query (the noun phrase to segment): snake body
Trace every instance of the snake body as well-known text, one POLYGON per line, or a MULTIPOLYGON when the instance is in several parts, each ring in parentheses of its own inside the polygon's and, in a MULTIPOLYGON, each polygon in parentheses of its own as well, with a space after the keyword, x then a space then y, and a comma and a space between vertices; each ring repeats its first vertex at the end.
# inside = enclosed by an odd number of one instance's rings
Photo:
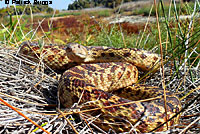
MULTIPOLYGON (((75 103, 79 102, 81 110, 96 109, 87 112, 86 114, 92 117, 97 117, 93 122, 106 131, 112 129, 117 132, 125 132, 132 131, 132 127, 139 132, 149 132, 155 129, 155 131, 163 131, 167 129, 166 124, 156 129, 160 125, 178 113, 181 108, 181 104, 177 96, 167 90, 166 105, 167 116, 166 117, 163 95, 163 89, 158 87, 139 84, 135 84, 138 79, 138 69, 144 71, 156 70, 159 66, 160 57, 157 55, 144 50, 129 48, 94 47, 87 47, 77 44, 70 44, 66 47, 60 46, 44 46, 42 49, 37 46, 24 43, 21 48, 20 54, 24 55, 30 59, 39 62, 38 57, 43 60, 44 63, 55 70, 67 70, 63 73, 59 82, 58 91, 58 96, 62 105, 69 108, 75 103)), ((169 121, 168 122, 168 126, 172 126, 178 122, 180 116, 177 116, 169 121)))

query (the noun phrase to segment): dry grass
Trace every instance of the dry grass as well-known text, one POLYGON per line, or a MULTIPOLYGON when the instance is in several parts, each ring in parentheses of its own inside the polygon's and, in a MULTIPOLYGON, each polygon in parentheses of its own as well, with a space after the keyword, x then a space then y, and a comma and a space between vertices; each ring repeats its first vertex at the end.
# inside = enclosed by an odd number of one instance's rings
MULTIPOLYGON (((7 102, 31 119, 48 131, 52 133, 60 132, 65 133, 74 133, 75 130, 80 133, 81 132, 91 132, 92 127, 94 133, 100 132, 104 133, 99 129, 95 129, 94 125, 88 120, 91 127, 87 127, 85 119, 81 119, 75 115, 71 114, 67 116, 68 122, 70 121, 72 125, 68 125, 67 121, 62 118, 58 118, 59 114, 56 109, 57 99, 57 89, 58 81, 55 76, 57 75, 55 72, 49 71, 45 73, 34 68, 30 68, 30 64, 36 67, 37 65, 30 61, 25 60, 19 57, 16 57, 17 49, 9 48, 4 48, 3 49, 1 45, 0 52, 0 92, 0 96, 3 100, 7 102)), ((181 122, 171 131, 169 133, 179 132, 183 131, 185 127, 189 125, 191 126, 188 128, 187 133, 194 133, 199 131, 200 127, 197 121, 190 125, 199 115, 199 111, 198 110, 200 106, 199 102, 200 100, 200 96, 196 100, 192 100, 199 95, 198 91, 200 83, 198 79, 193 83, 188 80, 184 83, 187 88, 184 92, 188 92, 188 89, 196 89, 188 96, 181 101, 184 102, 183 107, 187 106, 182 115, 181 122), (191 105, 188 106, 186 105, 192 101, 191 105)), ((13 110, 9 109, 9 107, 1 103, 0 130, 1 133, 21 133, 29 133, 34 132, 38 133, 42 131, 42 130, 36 128, 35 126, 13 110)), ((161 86, 160 79, 161 73, 157 72, 154 76, 143 81, 140 83, 145 83, 150 85, 161 86)), ((174 72, 172 68, 173 64, 165 64, 165 81, 169 81, 169 80, 174 72)), ((173 92, 177 92, 176 86, 181 82, 181 79, 175 77, 167 87, 169 89, 173 92)), ((199 69, 192 68, 195 75, 200 75, 199 69)), ((182 73, 180 77, 187 77, 185 79, 190 79, 187 74, 182 73)), ((186 69, 190 68, 186 65, 186 69)), ((181 85, 180 89, 184 88, 181 85)))

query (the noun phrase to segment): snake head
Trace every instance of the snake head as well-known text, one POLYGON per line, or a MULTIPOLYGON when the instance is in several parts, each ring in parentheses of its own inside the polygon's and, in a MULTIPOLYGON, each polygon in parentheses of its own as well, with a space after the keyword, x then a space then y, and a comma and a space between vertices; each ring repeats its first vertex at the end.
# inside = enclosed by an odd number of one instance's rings
POLYGON ((69 58, 74 61, 79 63, 80 62, 84 62, 84 61, 88 56, 88 52, 87 48, 77 43, 71 43, 67 44, 67 45, 65 49, 67 53, 68 57, 69 58))

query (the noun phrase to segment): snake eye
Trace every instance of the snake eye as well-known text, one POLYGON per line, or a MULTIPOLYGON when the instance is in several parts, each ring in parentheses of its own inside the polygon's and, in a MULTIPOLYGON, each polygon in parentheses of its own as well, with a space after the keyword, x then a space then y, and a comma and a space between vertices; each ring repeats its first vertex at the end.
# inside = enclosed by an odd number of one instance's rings
POLYGON ((64 48, 66 50, 64 51, 70 52, 72 49, 68 46, 64 48))

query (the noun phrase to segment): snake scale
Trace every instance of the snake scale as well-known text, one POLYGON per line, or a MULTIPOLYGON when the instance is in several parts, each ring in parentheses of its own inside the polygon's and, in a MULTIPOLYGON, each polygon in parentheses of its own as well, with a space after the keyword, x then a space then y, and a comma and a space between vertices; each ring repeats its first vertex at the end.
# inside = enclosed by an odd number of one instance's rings
MULTIPOLYGON (((139 84, 135 84, 138 79, 138 70, 145 71, 155 70, 159 67, 160 57, 156 54, 143 50, 131 48, 115 48, 109 47, 87 46, 83 46, 76 43, 71 43, 66 46, 52 45, 40 47, 34 44, 23 43, 19 53, 32 60, 38 62, 42 60, 45 64, 54 70, 64 72, 59 82, 58 93, 59 100, 62 105, 69 108, 75 103, 79 102, 81 110, 92 109, 98 109, 85 113, 93 117, 98 117, 92 122, 94 123, 105 131, 109 131, 111 129, 118 133, 119 132, 127 132, 132 131, 132 128, 141 133, 153 131, 156 127, 156 131, 163 131, 167 129, 166 124, 158 128, 157 128, 157 127, 173 116, 181 110, 181 104, 177 96, 167 90, 166 95, 166 103, 167 115, 166 117, 163 95, 163 89, 158 87, 139 84)), ((168 122, 168 127, 178 123, 180 114, 168 122)))

